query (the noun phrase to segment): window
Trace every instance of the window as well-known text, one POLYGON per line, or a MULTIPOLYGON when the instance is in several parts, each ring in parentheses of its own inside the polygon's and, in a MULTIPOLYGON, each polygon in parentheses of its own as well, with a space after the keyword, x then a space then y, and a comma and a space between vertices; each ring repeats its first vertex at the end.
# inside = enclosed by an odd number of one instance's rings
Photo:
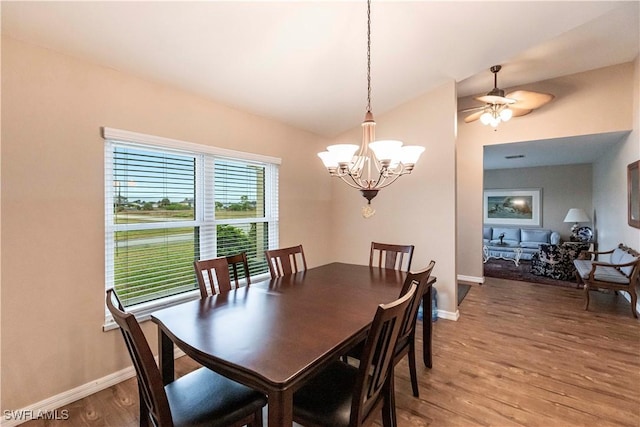
POLYGON ((106 288, 115 288, 124 305, 135 312, 150 311, 166 304, 199 295, 192 261, 246 252, 252 276, 267 274, 268 268, 263 251, 278 246, 278 159, 198 145, 189 143, 105 128, 105 197, 106 237, 105 242, 106 288))

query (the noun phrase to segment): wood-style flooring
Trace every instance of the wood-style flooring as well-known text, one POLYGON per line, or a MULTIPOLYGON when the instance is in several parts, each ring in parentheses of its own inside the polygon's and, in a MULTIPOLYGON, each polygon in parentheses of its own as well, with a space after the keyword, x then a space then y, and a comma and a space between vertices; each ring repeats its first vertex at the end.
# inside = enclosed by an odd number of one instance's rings
MULTIPOLYGON (((396 395, 399 426, 619 426, 640 427, 640 321, 631 317, 629 303, 620 295, 592 292, 590 311, 583 311, 582 290, 488 278, 486 284, 472 288, 460 306, 460 319, 456 322, 440 320, 434 324, 434 362, 432 371, 419 364, 420 398, 412 397, 406 360, 396 368, 396 395)), ((111 426, 120 427, 137 426, 137 390, 134 378, 67 406, 70 418, 66 421, 31 421, 23 426, 111 426)), ((196 364, 184 356, 175 363, 178 375, 191 370, 196 364)))

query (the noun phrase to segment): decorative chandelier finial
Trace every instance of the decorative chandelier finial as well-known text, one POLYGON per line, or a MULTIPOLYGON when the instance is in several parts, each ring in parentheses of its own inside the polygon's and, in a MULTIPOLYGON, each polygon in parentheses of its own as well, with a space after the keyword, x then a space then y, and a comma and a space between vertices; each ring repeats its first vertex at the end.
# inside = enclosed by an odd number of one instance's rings
POLYGON ((377 194, 379 190, 390 185, 402 175, 411 173, 418 159, 426 148, 419 146, 403 146, 402 141, 390 140, 375 140, 375 123, 371 109, 371 0, 367 0, 367 109, 362 126, 362 142, 360 146, 353 144, 338 144, 327 147, 327 151, 318 154, 331 176, 341 178, 347 185, 360 190, 363 196, 368 200, 368 204, 363 207, 362 214, 366 219, 376 212, 371 206, 371 201, 377 194))

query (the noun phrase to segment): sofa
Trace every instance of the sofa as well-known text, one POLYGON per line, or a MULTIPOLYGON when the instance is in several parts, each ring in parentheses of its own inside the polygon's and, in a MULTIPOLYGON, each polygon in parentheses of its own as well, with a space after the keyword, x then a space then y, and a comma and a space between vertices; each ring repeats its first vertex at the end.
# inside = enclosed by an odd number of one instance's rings
POLYGON ((515 228, 511 227, 500 227, 484 226, 483 231, 483 242, 484 262, 491 258, 512 259, 517 266, 520 259, 531 260, 534 254, 538 252, 541 244, 559 244, 560 240, 560 236, 557 232, 546 229, 515 228))

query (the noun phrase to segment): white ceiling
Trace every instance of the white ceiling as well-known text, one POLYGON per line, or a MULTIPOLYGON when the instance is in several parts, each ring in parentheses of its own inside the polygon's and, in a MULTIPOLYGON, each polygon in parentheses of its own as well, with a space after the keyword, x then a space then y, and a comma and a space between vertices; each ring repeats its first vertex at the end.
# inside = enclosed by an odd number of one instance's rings
POLYGON ((604 154, 613 145, 621 142, 628 132, 611 132, 602 134, 571 137, 513 143, 506 144, 490 145, 484 147, 484 169, 524 168, 530 167, 577 164, 588 164, 604 154), (513 156, 524 156, 509 159, 513 156))
MULTIPOLYGON (((1 2, 3 34, 148 79, 168 84, 261 116, 265 116, 329 138, 361 124, 366 108, 366 1, 315 1, 83 2, 1 2)), ((499 79, 500 87, 511 87, 633 60, 640 50, 639 1, 495 1, 372 1, 372 107, 374 114, 382 113, 454 79, 458 83, 458 96, 486 93, 494 85, 488 68, 495 64, 504 64, 499 79)))

